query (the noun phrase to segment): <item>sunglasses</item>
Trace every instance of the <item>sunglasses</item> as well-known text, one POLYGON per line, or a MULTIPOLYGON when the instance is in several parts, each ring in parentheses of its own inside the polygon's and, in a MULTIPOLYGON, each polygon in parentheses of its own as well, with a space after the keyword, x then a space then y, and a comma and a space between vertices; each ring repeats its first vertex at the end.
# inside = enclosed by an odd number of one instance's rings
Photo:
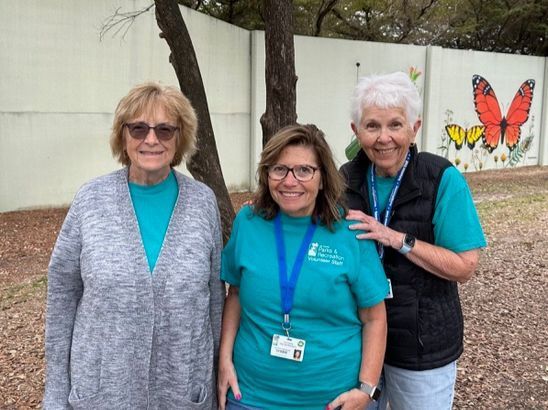
POLYGON ((151 128, 153 129, 158 140, 167 141, 171 139, 179 128, 165 123, 160 123, 155 126, 151 126, 144 122, 138 122, 134 123, 128 123, 124 124, 128 129, 129 133, 131 137, 138 140, 145 140, 151 128))

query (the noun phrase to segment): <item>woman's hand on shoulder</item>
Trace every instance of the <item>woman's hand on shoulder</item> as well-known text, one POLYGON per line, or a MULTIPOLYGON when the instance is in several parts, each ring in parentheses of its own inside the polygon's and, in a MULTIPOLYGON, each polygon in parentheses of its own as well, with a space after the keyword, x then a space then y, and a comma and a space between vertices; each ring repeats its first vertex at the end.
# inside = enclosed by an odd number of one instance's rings
POLYGON ((337 409, 344 410, 362 410, 369 404, 371 400, 369 396, 365 393, 361 391, 356 388, 354 388, 341 394, 326 406, 326 410, 333 410, 337 409))
POLYGON ((225 363, 221 362, 219 364, 219 370, 217 386, 218 392, 218 398, 219 410, 224 410, 226 405, 227 395, 228 389, 231 388, 236 400, 241 400, 241 394, 238 383, 235 368, 232 361, 226 361, 225 363))
POLYGON ((359 239, 371 239, 383 244, 385 246, 389 246, 395 249, 401 249, 403 234, 385 226, 381 223, 377 221, 374 217, 367 215, 361 211, 357 210, 349 210, 345 220, 356 221, 357 223, 350 225, 348 229, 355 230, 360 230, 366 233, 359 233, 355 236, 359 239))

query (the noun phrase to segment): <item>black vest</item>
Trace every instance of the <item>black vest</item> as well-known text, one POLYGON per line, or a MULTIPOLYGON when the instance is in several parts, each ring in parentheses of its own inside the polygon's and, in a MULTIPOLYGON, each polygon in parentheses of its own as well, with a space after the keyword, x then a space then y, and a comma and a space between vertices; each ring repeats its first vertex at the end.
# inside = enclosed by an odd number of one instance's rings
MULTIPOLYGON (((426 370, 440 367, 454 361, 461 355, 463 348, 463 319, 458 292, 457 283, 440 278, 410 262, 407 258, 391 248, 385 246, 385 254, 383 263, 387 277, 391 280, 394 298, 385 300, 388 318, 388 336, 385 363, 398 367, 413 370, 426 370)), ((415 147, 411 147, 412 156, 395 199, 392 216, 389 225, 393 230, 414 235, 418 239, 433 244, 434 238, 432 222, 437 192, 444 170, 451 166, 450 162, 443 158, 429 153, 418 153, 415 147)), ((370 162, 362 150, 356 158, 342 166, 341 172, 347 183, 346 197, 350 209, 358 209, 367 214, 372 215, 368 192, 369 181, 367 172, 370 162)))

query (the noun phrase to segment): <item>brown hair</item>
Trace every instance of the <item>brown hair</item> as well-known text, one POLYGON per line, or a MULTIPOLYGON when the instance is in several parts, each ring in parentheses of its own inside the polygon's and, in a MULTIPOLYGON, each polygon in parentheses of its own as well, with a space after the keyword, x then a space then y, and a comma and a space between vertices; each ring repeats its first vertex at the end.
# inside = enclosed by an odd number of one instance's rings
POLYGON ((170 166, 176 166, 180 164, 184 157, 189 158, 195 152, 197 125, 197 116, 189 100, 175 87, 162 85, 158 83, 149 82, 133 87, 126 96, 121 99, 115 111, 110 142, 112 153, 115 158, 124 165, 130 165, 130 160, 125 150, 124 135, 124 126, 127 122, 144 113, 153 111, 156 106, 162 105, 168 115, 174 119, 179 129, 176 133, 176 150, 170 166))
POLYGON ((257 171, 258 187, 253 198, 254 212, 268 220, 273 219, 277 214, 279 207, 270 194, 268 183, 268 168, 276 163, 284 149, 289 146, 303 146, 311 148, 315 153, 318 161, 321 174, 323 188, 319 191, 313 213, 313 219, 318 223, 325 224, 331 231, 335 222, 342 219, 347 212, 347 208, 343 200, 344 182, 336 167, 331 150, 325 139, 324 133, 314 125, 297 125, 286 126, 276 133, 267 143, 263 149, 257 171))

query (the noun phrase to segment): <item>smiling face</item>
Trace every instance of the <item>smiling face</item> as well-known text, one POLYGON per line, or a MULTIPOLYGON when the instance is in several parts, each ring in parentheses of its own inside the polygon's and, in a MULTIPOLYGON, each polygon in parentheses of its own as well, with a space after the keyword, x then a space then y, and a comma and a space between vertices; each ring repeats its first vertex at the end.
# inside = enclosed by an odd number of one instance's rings
MULTIPOLYGON (((170 165, 174 157, 176 149, 176 143, 178 136, 176 132, 174 137, 167 141, 158 139, 154 131, 150 129, 145 139, 141 140, 133 138, 129 133, 128 128, 124 126, 124 146, 130 160, 129 175, 129 181, 143 185, 150 185, 158 183, 165 179, 168 175, 170 171, 170 165)), ((173 126, 177 125, 175 121, 167 115, 163 107, 160 103, 155 109, 148 113, 144 113, 126 122, 129 123, 144 122, 150 126, 154 126, 161 123, 169 124, 173 126)))
POLYGON ((418 119, 412 127, 409 123, 405 110, 401 108, 389 108, 365 107, 362 114, 361 121, 359 125, 352 123, 351 126, 368 158, 375 164, 377 173, 382 176, 395 176, 399 170, 403 165, 410 146, 414 142, 417 131, 420 127, 421 121, 418 119))
MULTIPOLYGON (((286 177, 279 181, 268 179, 269 192, 273 199, 283 212, 293 217, 299 217, 312 215, 316 202, 316 198, 321 187, 321 171, 317 170, 311 180, 306 182, 298 181, 290 170, 286 177)), ((319 166, 314 150, 308 146, 298 145, 290 145, 283 149, 276 163, 291 168, 301 165, 307 165, 316 168, 319 166)))

